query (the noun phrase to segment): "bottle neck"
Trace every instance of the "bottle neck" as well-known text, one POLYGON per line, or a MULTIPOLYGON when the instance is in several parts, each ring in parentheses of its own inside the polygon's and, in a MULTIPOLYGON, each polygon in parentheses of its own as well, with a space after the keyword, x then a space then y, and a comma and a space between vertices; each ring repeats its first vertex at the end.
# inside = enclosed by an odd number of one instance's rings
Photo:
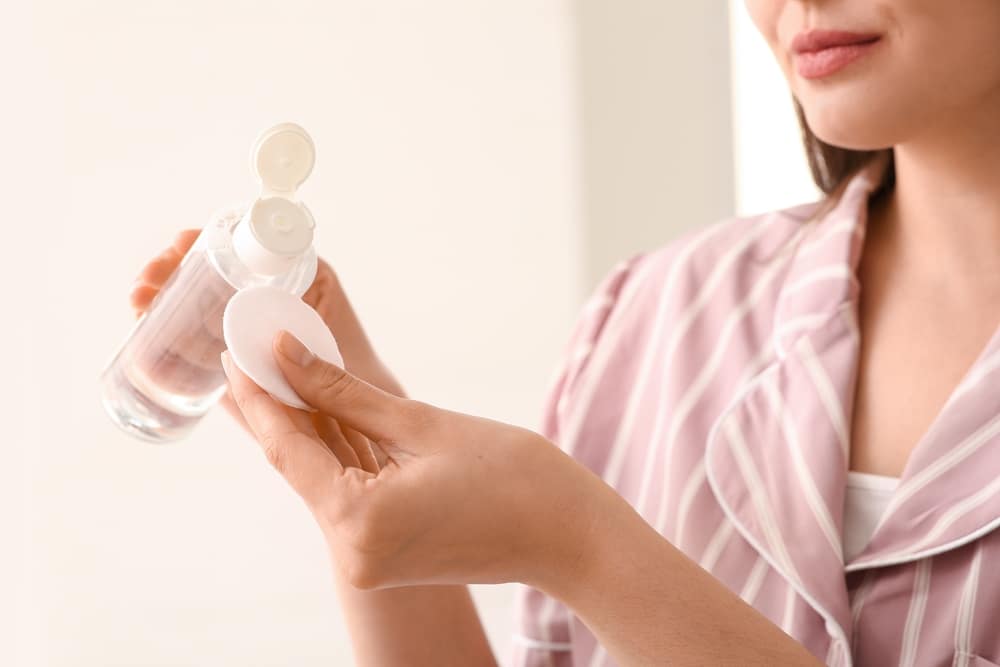
POLYGON ((261 275, 274 276, 291 271, 312 246, 314 225, 313 219, 306 206, 281 197, 267 197, 257 199, 244 215, 233 231, 233 247, 237 258, 253 272, 261 275))

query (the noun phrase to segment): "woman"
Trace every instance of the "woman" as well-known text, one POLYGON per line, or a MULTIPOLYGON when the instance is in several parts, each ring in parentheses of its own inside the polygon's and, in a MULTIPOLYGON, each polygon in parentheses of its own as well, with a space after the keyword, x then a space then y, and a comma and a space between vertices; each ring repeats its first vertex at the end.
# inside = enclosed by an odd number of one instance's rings
MULTIPOLYGON (((303 413, 277 404, 224 359, 233 399, 228 406, 256 435, 269 459, 304 499, 326 535, 360 665, 480 665, 494 662, 465 586, 467 582, 526 582, 516 665, 990 665, 1000 663, 1000 574, 991 566, 1000 551, 1000 329, 1000 3, 996 0, 748 0, 749 10, 785 72, 800 111, 813 172, 827 197, 819 204, 718 224, 625 263, 605 281, 581 318, 547 410, 543 435, 410 401, 372 350, 332 271, 325 265, 305 298, 321 312, 342 344, 348 372, 323 363, 287 334, 275 341, 275 355, 291 384, 319 413, 303 413)), ((193 240, 190 232, 146 271, 132 303, 142 310, 193 240)))

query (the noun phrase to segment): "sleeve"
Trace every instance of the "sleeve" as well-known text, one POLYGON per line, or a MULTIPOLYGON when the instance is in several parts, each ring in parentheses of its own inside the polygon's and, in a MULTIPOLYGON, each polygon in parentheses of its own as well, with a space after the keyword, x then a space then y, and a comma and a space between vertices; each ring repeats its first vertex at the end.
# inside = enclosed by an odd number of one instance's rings
POLYGON ((550 382, 543 405, 540 433, 566 451, 572 450, 572 443, 565 442, 561 426, 571 406, 578 408, 574 402, 580 379, 588 365, 594 350, 601 341, 601 336, 609 319, 619 304, 623 290, 635 272, 636 266, 645 255, 638 255, 619 264, 606 276, 587 301, 579 315, 573 328, 561 362, 556 366, 557 370, 550 382))
MULTIPOLYGON (((637 255, 619 265, 606 277, 587 301, 574 326, 562 360, 557 366, 557 371, 552 379, 544 402, 540 433, 568 452, 573 444, 563 441, 561 426, 569 410, 581 408, 573 404, 581 376, 600 340, 601 334, 619 301, 623 289, 642 255, 637 255)), ((511 667, 573 667, 571 636, 572 614, 564 605, 540 591, 522 585, 517 595, 511 667)))

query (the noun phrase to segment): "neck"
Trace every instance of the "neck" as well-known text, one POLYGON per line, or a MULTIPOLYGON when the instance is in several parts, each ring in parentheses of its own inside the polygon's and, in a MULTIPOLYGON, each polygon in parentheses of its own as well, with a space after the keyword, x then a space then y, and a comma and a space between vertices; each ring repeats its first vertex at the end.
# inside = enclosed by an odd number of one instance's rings
POLYGON ((896 186, 885 203, 883 228, 880 233, 907 266, 934 267, 935 273, 949 276, 948 282, 956 289, 965 289, 972 285, 994 289, 1000 288, 1000 89, 990 101, 982 103, 969 113, 944 119, 921 136, 895 147, 896 186))

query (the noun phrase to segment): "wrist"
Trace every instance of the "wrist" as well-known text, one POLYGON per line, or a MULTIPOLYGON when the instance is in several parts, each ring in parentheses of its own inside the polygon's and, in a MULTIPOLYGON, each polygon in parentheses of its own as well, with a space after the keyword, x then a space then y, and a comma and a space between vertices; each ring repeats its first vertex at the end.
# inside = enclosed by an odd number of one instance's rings
POLYGON ((541 553, 531 580, 524 582, 560 600, 572 608, 587 604, 588 599, 599 599, 602 590, 606 590, 605 581, 623 566, 622 558, 627 560, 652 529, 616 491, 582 465, 566 456, 572 465, 576 478, 569 487, 567 497, 553 506, 567 509, 552 513, 541 553))

